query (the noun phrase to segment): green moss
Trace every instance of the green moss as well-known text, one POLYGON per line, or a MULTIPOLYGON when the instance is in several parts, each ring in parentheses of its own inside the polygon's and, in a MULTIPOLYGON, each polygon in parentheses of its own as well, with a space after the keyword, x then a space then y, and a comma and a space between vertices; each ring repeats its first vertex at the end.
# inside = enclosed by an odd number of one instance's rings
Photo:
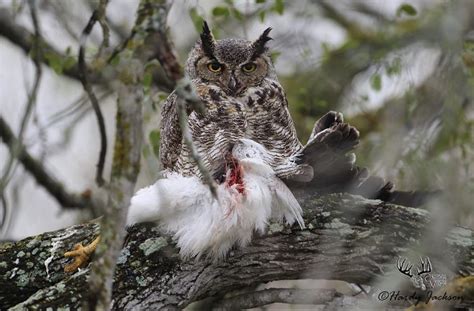
POLYGON ((346 235, 355 233, 354 232, 354 231, 349 224, 341 222, 338 218, 336 218, 332 220, 332 222, 325 224, 325 227, 331 229, 335 229, 339 231, 341 235, 346 235))
POLYGON ((121 252, 117 260, 117 264, 122 264, 126 263, 128 256, 130 256, 130 252, 128 248, 124 248, 121 252))
POLYGON ((131 165, 129 158, 130 153, 132 146, 129 140, 130 124, 124 120, 122 113, 119 110, 116 115, 116 122, 118 129, 116 136, 115 144, 114 149, 112 171, 112 176, 121 176, 125 172, 126 172, 131 165))
POLYGON ((150 238, 146 240, 141 244, 140 243, 139 247, 144 253, 146 257, 153 253, 168 245, 166 238, 160 237, 158 238, 150 238))
POLYGON ((139 276, 137 276, 136 279, 136 281, 140 286, 145 287, 148 285, 148 280, 143 277, 139 276))
POLYGON ((141 262, 139 261, 134 261, 129 265, 135 268, 139 267, 141 264, 141 262))
POLYGON ((270 234, 281 232, 284 228, 284 226, 282 224, 278 223, 273 223, 269 225, 269 229, 268 232, 270 234))
POLYGON ((63 283, 58 283, 56 287, 59 293, 61 293, 65 291, 66 285, 63 283))
POLYGON ((16 285, 19 287, 23 287, 27 285, 29 283, 30 279, 29 275, 27 274, 22 270, 18 270, 17 272, 16 285))

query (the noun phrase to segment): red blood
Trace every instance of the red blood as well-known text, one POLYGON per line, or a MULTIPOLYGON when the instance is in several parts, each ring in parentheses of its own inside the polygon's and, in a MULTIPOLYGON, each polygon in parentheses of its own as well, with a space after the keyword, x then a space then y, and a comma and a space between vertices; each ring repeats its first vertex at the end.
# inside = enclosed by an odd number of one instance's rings
POLYGON ((236 188, 239 193, 244 194, 245 190, 243 179, 243 171, 242 167, 238 162, 236 159, 231 156, 228 156, 227 159, 226 164, 227 162, 227 168, 231 170, 230 171, 226 180, 226 183, 227 187, 231 187, 235 185, 236 188))

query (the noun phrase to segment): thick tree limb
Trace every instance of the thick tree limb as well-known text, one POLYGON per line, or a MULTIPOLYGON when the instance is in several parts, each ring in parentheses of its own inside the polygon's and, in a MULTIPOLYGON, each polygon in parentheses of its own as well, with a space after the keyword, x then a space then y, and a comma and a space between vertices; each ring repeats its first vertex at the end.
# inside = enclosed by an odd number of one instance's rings
POLYGON ((311 304, 315 305, 322 304, 326 304, 330 302, 341 295, 332 289, 320 289, 316 290, 300 289, 290 289, 272 288, 259 291, 243 294, 226 299, 222 301, 217 305, 213 307, 213 310, 217 311, 246 309, 258 307, 274 303, 299 304, 311 304))
MULTIPOLYGON (((251 245, 243 249, 231 252, 226 260, 221 262, 197 261, 182 261, 170 237, 159 233, 158 229, 144 225, 129 228, 129 238, 119 257, 114 286, 114 309, 139 309, 182 308, 196 300, 274 280, 306 278, 342 280, 362 284, 370 284, 382 276, 392 279, 404 276, 395 270, 396 258, 414 248, 419 249, 425 246, 422 241, 431 221, 430 214, 425 210, 394 205, 345 194, 336 194, 320 197, 314 193, 298 198, 304 209, 307 229, 289 228, 276 224, 269 225, 269 233, 262 237, 256 237, 251 245)), ((99 229, 97 224, 84 224, 26 239, 13 244, 5 244, 0 247, 0 309, 18 304, 16 308, 78 307, 87 290, 86 280, 88 273, 87 269, 72 275, 64 275, 63 268, 67 261, 62 255, 77 242, 90 242, 97 234, 99 229)), ((472 230, 455 226, 444 238, 438 241, 433 249, 427 249, 422 255, 429 256, 436 270, 448 274, 448 278, 462 271, 468 274, 474 274, 474 247, 472 230)))
POLYGON ((139 172, 142 136, 142 87, 135 84, 130 85, 120 85, 119 90, 119 98, 117 104, 116 131, 114 154, 110 184, 108 185, 109 191, 108 204, 102 211, 104 216, 101 222, 101 241, 96 252, 98 260, 93 266, 89 282, 91 290, 88 299, 88 308, 94 310, 108 310, 111 298, 112 284, 116 259, 119 254, 125 232, 126 217, 130 200, 133 195, 136 181, 139 172))

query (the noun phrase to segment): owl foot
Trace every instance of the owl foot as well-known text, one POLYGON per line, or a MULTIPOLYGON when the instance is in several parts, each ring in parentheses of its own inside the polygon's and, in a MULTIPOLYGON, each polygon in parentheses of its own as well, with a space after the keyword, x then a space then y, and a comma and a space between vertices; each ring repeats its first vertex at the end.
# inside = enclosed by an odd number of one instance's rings
POLYGON ((69 251, 64 254, 64 257, 71 257, 74 259, 73 262, 69 264, 64 267, 64 272, 67 273, 75 272, 78 269, 85 266, 89 261, 90 257, 94 252, 100 240, 100 236, 99 236, 89 244, 84 246, 80 243, 74 246, 73 250, 69 251))
POLYGON ((343 117, 342 113, 337 112, 333 111, 330 111, 327 113, 317 121, 316 121, 310 136, 308 140, 308 142, 312 141, 316 135, 326 129, 328 129, 338 124, 343 123, 343 117))
POLYGON ((296 164, 301 164, 305 163, 314 166, 320 166, 324 162, 330 163, 334 156, 345 158, 346 162, 354 163, 355 160, 353 155, 345 155, 355 148, 359 143, 359 132, 353 127, 346 123, 340 123, 336 120, 331 127, 325 129, 316 134, 311 138, 297 157, 296 164))

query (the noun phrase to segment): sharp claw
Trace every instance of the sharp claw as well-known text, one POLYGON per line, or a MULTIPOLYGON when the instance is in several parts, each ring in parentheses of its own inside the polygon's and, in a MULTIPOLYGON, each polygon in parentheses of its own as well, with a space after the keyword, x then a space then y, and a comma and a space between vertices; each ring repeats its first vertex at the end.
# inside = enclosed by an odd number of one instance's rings
POLYGON ((73 263, 67 264, 64 268, 64 272, 67 273, 73 272, 82 267, 89 262, 90 257, 95 250, 100 240, 100 236, 93 241, 88 245, 84 246, 80 243, 75 245, 71 251, 64 253, 64 257, 73 258, 73 263))

